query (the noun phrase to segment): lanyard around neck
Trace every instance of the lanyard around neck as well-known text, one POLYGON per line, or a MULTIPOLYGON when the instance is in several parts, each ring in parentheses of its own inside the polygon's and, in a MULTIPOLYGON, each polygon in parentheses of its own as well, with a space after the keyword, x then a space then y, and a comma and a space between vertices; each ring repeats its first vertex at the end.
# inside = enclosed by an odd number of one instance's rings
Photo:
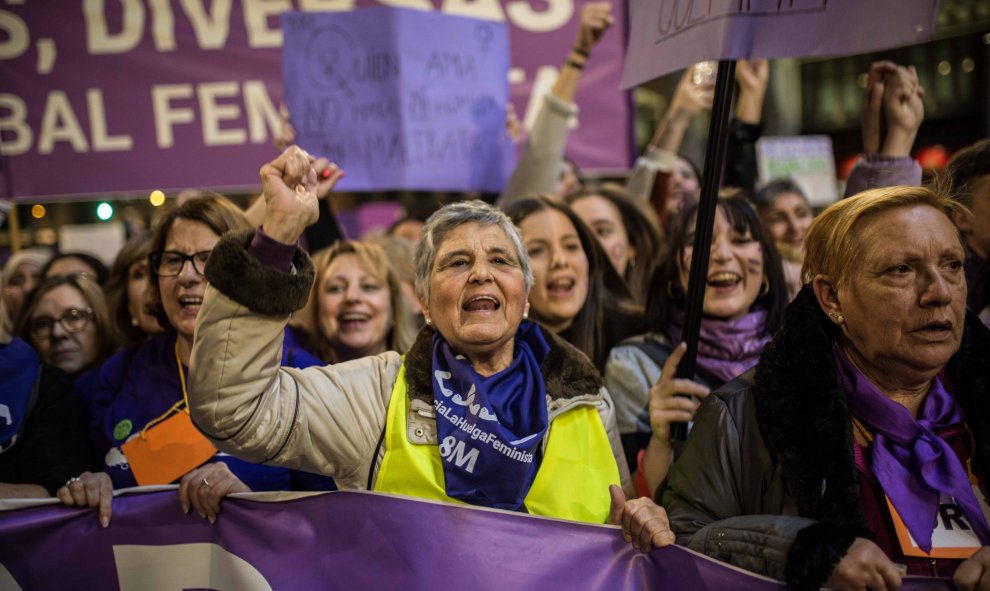
POLYGON ((146 433, 150 428, 164 420, 174 413, 180 410, 189 415, 188 404, 188 399, 185 374, 179 354, 178 338, 176 339, 174 351, 182 392, 182 399, 173 404, 166 412, 147 423, 140 433, 141 439, 146 439, 146 433))

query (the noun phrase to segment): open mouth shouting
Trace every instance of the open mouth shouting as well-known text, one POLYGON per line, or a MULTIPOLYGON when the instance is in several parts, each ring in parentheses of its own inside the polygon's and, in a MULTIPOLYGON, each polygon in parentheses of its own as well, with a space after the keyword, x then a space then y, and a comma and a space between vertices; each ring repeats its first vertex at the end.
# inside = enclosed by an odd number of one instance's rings
POLYGON ((479 295, 471 298, 464 302, 461 309, 466 312, 481 312, 483 313, 494 312, 502 308, 500 303, 495 297, 488 295, 479 295))
POLYGON ((723 271, 712 273, 708 276, 707 283, 708 287, 714 288, 718 291, 730 291, 742 283, 742 277, 735 272, 723 271))
POLYGON ((203 301, 202 295, 183 295, 178 298, 179 306, 183 313, 191 314, 193 315, 198 314, 199 309, 203 301))
POLYGON ((363 329, 369 323, 372 318, 372 314, 364 311, 345 311, 338 315, 337 319, 341 329, 346 331, 359 330, 363 329))
POLYGON ((565 299, 574 295, 577 283, 575 277, 559 277, 550 280, 547 284, 547 292, 550 297, 556 299, 565 299))

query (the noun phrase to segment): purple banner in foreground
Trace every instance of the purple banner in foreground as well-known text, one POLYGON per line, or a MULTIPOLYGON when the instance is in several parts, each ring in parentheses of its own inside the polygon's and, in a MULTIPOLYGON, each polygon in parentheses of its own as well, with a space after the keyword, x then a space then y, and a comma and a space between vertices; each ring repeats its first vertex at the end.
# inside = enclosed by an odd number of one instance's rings
MULTIPOLYGON (((215 525, 182 513, 174 490, 123 495, 114 500, 112 524, 101 530, 94 510, 49 505, 0 513, 0 589, 110 589, 133 590, 212 589, 223 591, 238 589, 469 589, 474 590, 577 589, 688 589, 695 591, 738 589, 777 591, 784 588, 782 584, 745 573, 677 546, 642 554, 623 541, 618 529, 483 509, 448 505, 364 492, 337 492, 282 501, 225 499, 222 514, 215 525)), ((901 589, 951 589, 944 580, 909 578, 901 589)))
POLYGON ((709 2, 681 2, 677 0, 629 0, 630 37, 621 84, 623 88, 630 88, 697 62, 711 60, 850 55, 919 43, 929 40, 934 35, 938 0, 792 0, 760 0, 709 2))

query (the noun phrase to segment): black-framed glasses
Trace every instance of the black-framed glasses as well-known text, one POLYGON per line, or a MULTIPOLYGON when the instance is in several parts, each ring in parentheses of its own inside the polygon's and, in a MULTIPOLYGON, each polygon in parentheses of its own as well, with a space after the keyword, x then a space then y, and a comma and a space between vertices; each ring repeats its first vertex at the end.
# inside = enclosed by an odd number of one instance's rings
POLYGON ((94 316, 94 311, 90 308, 82 309, 70 308, 64 312, 58 317, 42 316, 31 319, 28 325, 28 329, 32 336, 37 339, 50 337, 56 322, 60 324, 64 330, 70 333, 77 333, 85 329, 90 320, 94 316))
POLYGON ((200 276, 204 274, 205 266, 210 256, 211 250, 198 252, 190 255, 172 251, 166 251, 151 253, 149 258, 152 268, 158 276, 169 277, 179 275, 186 261, 190 261, 194 269, 200 276))

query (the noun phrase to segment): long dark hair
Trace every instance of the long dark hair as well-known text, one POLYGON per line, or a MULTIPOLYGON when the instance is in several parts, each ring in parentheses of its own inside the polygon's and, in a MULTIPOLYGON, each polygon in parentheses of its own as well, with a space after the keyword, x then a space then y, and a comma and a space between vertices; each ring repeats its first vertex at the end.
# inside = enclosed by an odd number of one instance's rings
MULTIPOLYGON (((729 224, 740 233, 748 233, 759 242, 764 259, 763 267, 770 286, 766 294, 759 294, 753 305, 758 305, 767 310, 766 328, 771 335, 780 327, 788 300, 787 288, 779 254, 768 234, 764 231, 753 205, 741 194, 719 197, 718 206, 729 224)), ((646 310, 647 323, 651 330, 666 333, 669 325, 670 311, 672 305, 685 307, 685 288, 674 289, 672 285, 680 285, 678 261, 682 259, 684 249, 687 245, 688 230, 695 224, 699 204, 690 204, 674 219, 669 231, 667 245, 668 256, 654 277, 646 310)))
MULTIPOLYGON (((606 254, 590 230, 569 206, 546 195, 539 195, 514 202, 506 208, 506 213, 518 227, 526 217, 549 208, 566 216, 574 226, 588 261, 588 291, 585 303, 572 321, 569 331, 570 343, 586 354, 599 369, 603 368, 610 348, 616 343, 611 342, 605 329, 605 321, 620 323, 625 319, 641 317, 641 309, 636 306, 625 283, 614 268, 606 254)), ((534 318, 540 319, 533 310, 534 318)))
POLYGON ((631 246, 635 249, 635 261, 631 261, 623 276, 633 300, 643 306, 648 296, 650 284, 663 254, 663 242, 659 225, 650 212, 642 208, 621 188, 604 185, 603 186, 583 188, 565 196, 565 200, 569 205, 585 197, 600 197, 611 203, 619 212, 631 246))

